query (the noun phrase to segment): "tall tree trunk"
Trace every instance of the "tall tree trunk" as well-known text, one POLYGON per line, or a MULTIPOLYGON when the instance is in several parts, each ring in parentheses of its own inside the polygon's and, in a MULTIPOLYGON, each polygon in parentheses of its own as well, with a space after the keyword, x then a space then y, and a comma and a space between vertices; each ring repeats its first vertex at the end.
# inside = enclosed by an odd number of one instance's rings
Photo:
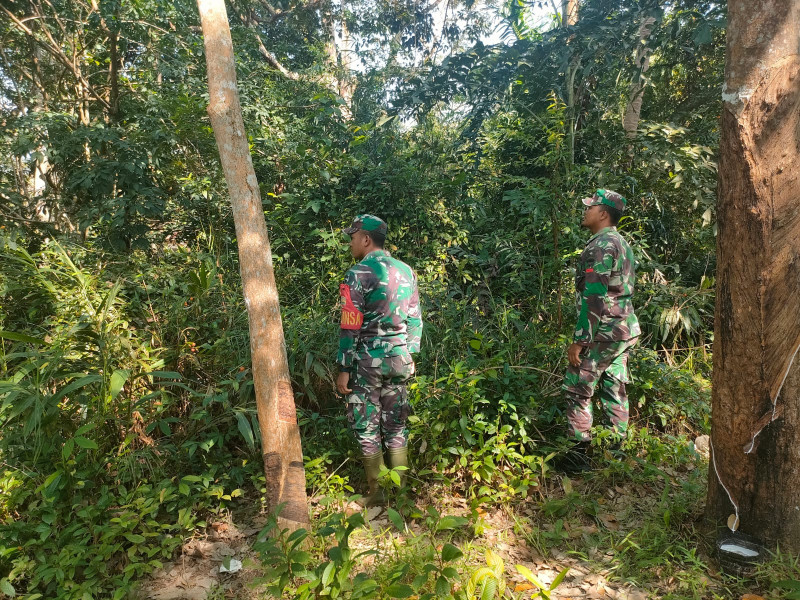
POLYGON ((352 77, 351 64, 352 42, 350 34, 344 14, 341 21, 342 37, 342 42, 339 51, 339 72, 338 76, 339 88, 339 95, 344 100, 347 110, 349 119, 352 109, 352 101, 354 90, 354 85, 352 77))
POLYGON ((714 350, 712 452, 707 513, 718 524, 731 514, 739 515, 740 530, 789 551, 800 551, 800 417, 800 367, 795 357, 800 343, 800 209, 798 201, 800 152, 800 60, 797 53, 800 36, 800 3, 795 0, 729 0, 728 9, 727 51, 721 134, 718 197, 718 268, 714 350))
POLYGON ((308 514, 301 443, 289 373, 280 310, 269 241, 258 184, 253 167, 239 101, 232 44, 224 0, 198 0, 204 38, 208 72, 210 103, 208 109, 230 193, 239 252, 240 267, 249 322, 254 384, 261 435, 269 510, 276 510, 279 504, 286 503, 280 514, 282 525, 293 530, 308 521, 308 514))
MULTIPOLYGON (((577 51, 572 53, 565 78, 566 98, 566 112, 568 119, 568 130, 567 134, 568 152, 566 168, 568 172, 572 170, 575 160, 575 142, 577 126, 577 108, 575 79, 580 65, 580 55, 577 51)), ((553 252, 556 268, 556 300, 557 310, 556 319, 560 331, 563 319, 562 311, 563 291, 562 270, 564 266, 559 247, 559 237, 560 227, 558 215, 558 209, 554 206, 551 215, 551 223, 553 239, 553 252)), ((578 22, 579 9, 578 0, 562 0, 562 7, 561 24, 563 28, 574 27, 578 22)), ((570 39, 574 38, 573 34, 570 39)))
POLYGON ((561 18, 562 26, 574 26, 578 20, 578 0, 562 0, 562 13, 561 18))
POLYGON ((335 8, 332 2, 322 14, 322 20, 327 32, 328 38, 325 45, 325 49, 331 68, 331 82, 326 82, 326 86, 339 96, 344 102, 340 109, 344 118, 348 120, 352 119, 352 98, 354 90, 352 83, 352 75, 350 69, 350 39, 344 15, 344 2, 339 5, 341 20, 339 24, 342 31, 342 39, 340 44, 337 40, 337 24, 335 20, 335 8))
POLYGON ((650 57, 651 51, 647 43, 655 21, 654 17, 644 17, 638 32, 638 42, 635 58, 635 65, 638 70, 629 88, 629 98, 623 120, 623 127, 628 137, 634 138, 637 132, 643 99, 644 85, 644 76, 649 68, 650 57))
MULTIPOLYGON (((576 51, 571 57, 565 78, 566 96, 566 103, 569 127, 568 135, 569 165, 573 165, 575 158, 575 142, 577 123, 577 119, 575 85, 575 80, 577 72, 580 67, 580 56, 576 51)), ((578 0, 562 0, 562 27, 572 27, 576 25, 578 21, 578 0)))

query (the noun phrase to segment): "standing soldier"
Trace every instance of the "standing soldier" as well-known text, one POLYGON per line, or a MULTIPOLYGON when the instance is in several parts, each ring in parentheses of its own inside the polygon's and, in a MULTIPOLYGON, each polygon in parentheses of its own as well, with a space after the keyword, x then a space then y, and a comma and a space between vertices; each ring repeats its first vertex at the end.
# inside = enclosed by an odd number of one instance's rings
POLYGON ((568 348, 568 365, 563 387, 567 403, 568 436, 578 444, 567 466, 575 470, 585 470, 589 466, 587 452, 591 438, 593 393, 599 381, 601 407, 618 439, 623 439, 627 433, 629 409, 625 385, 628 380, 628 354, 640 334, 640 327, 632 303, 635 279, 634 256, 629 245, 616 229, 627 201, 619 194, 610 190, 598 189, 592 197, 583 199, 585 210, 581 225, 593 233, 581 255, 576 273, 576 290, 578 317, 572 343, 568 348))
MULTIPOLYGON (((336 382, 338 393, 346 395, 349 422, 361 447, 363 463, 369 488, 368 494, 360 503, 365 506, 380 505, 384 501, 378 478, 383 463, 383 443, 386 447, 391 468, 408 466, 408 436, 407 419, 410 412, 406 384, 416 370, 411 354, 419 352, 422 326, 416 275, 408 265, 392 257, 383 249, 387 228, 386 223, 375 215, 363 214, 356 217, 351 226, 342 230, 351 237, 350 248, 352 256, 360 262, 348 270, 340 287, 342 306, 338 361, 340 372, 336 382)), ((401 476, 401 489, 405 483, 405 470, 401 476)))

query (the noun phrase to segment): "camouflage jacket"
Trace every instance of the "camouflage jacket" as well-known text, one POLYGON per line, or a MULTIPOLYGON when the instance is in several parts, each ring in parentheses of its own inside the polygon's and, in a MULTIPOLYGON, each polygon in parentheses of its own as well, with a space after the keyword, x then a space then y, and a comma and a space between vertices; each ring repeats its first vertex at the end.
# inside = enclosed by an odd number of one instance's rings
POLYGON ((370 253, 360 262, 348 270, 340 287, 342 306, 339 346, 337 361, 342 370, 348 369, 356 360, 373 359, 419 352, 422 325, 416 274, 408 265, 394 258, 385 250, 377 250, 370 253))
POLYGON ((580 258, 575 281, 578 318, 573 338, 574 342, 585 346, 595 341, 621 341, 636 337, 642 333, 632 303, 635 280, 635 263, 633 253, 629 245, 613 226, 595 233, 589 240, 580 258))

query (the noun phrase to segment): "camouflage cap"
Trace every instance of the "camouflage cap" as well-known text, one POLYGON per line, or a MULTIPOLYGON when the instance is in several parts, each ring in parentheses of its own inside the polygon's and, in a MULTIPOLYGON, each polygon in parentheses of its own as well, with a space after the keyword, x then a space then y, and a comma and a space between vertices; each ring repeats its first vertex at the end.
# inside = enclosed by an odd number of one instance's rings
POLYGON ((369 232, 376 232, 385 236, 389 227, 383 220, 376 216, 368 214, 360 214, 355 218, 350 226, 343 229, 344 233, 351 235, 357 231, 362 230, 369 232))
POLYGON ((582 203, 586 206, 605 205, 612 207, 622 212, 624 211, 626 203, 626 199, 615 191, 603 189, 597 189, 594 195, 588 198, 582 199, 582 203))

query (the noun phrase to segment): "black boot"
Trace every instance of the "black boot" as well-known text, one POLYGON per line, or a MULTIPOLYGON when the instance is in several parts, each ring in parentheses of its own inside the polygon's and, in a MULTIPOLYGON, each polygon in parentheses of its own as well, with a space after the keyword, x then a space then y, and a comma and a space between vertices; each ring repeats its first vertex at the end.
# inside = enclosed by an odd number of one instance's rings
POLYGON ((557 470, 569 475, 576 475, 588 472, 594 468, 589 454, 591 441, 581 441, 576 443, 554 462, 554 466, 557 470))
POLYGON ((625 460, 627 457, 627 452, 622 448, 623 444, 624 438, 616 437, 609 446, 609 451, 612 457, 618 460, 625 460))

